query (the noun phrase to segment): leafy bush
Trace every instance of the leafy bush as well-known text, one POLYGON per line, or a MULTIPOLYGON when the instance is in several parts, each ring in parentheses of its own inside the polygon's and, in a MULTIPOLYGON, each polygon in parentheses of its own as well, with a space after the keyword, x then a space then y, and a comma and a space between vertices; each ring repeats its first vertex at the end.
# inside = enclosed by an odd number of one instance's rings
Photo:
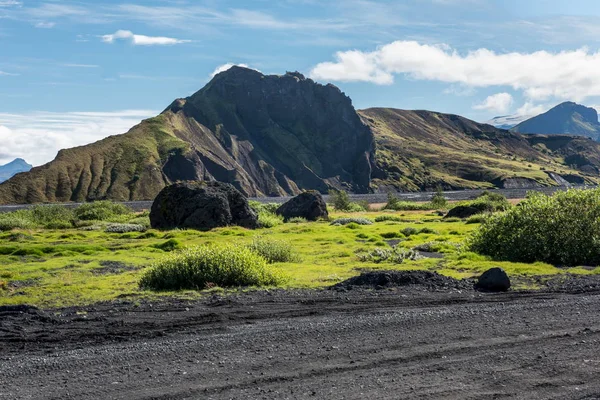
POLYGON ((185 249, 168 255, 144 273, 140 281, 140 287, 150 289, 163 290, 203 289, 209 286, 231 287, 236 286, 255 286, 276 285, 282 283, 285 279, 282 274, 269 268, 265 259, 248 248, 243 246, 223 245, 205 245, 185 249))
POLYGON ((332 189, 329 192, 330 200, 335 210, 342 211, 349 211, 351 202, 350 198, 347 192, 342 190, 332 189))
POLYGON ((74 210, 75 219, 86 221, 110 221, 116 217, 132 213, 132 210, 121 204, 108 201, 95 201, 97 202, 88 203, 81 205, 74 210))
POLYGON ((423 227, 425 228, 421 228, 418 232, 420 234, 436 234, 440 233, 433 229, 428 227, 423 227))
POLYGON ((407 227, 403 229, 402 228, 401 232, 404 236, 409 237, 412 235, 415 235, 419 233, 419 232, 416 228, 412 227, 407 227))
POLYGON ((388 199, 387 203, 383 208, 383 210, 402 211, 423 211, 435 209, 430 202, 424 203, 420 203, 408 201, 401 201, 391 193, 388 193, 388 199))
POLYGON ((362 253, 358 253, 357 256, 358 260, 362 262, 371 262, 376 263, 387 262, 396 264, 400 264, 407 260, 416 260, 422 258, 417 251, 404 249, 395 247, 389 249, 385 248, 376 248, 362 253))
POLYGON ((435 209, 439 209, 444 208, 447 206, 447 201, 444 195, 443 191, 441 187, 438 187, 435 194, 432 197, 430 201, 431 206, 435 209))
POLYGON ((404 236, 402 233, 398 232, 383 232, 385 233, 380 233, 380 236, 386 239, 403 238, 404 236))
POLYGON ((38 225, 42 226, 48 229, 67 229, 73 227, 74 213, 73 209, 58 205, 36 205, 29 210, 31 221, 38 225))
POLYGON ((22 216, 16 215, 11 215, 12 213, 8 213, 6 214, 0 214, 0 231, 9 231, 15 229, 31 229, 35 228, 35 224, 30 220, 22 216))
POLYGON ((483 223, 488 219, 489 215, 490 214, 477 214, 467 218, 468 219, 464 222, 467 224, 478 224, 483 223))
POLYGON ((144 232, 146 231, 146 227, 142 225, 132 224, 110 224, 105 227, 105 232, 110 233, 118 233, 139 232, 144 232))
POLYGON ((262 203, 254 200, 250 200, 252 201, 249 201, 249 206, 258 214, 266 212, 267 213, 275 214, 277 209, 281 206, 281 204, 275 203, 262 203))
POLYGON ((339 218, 333 221, 332 221, 330 225, 340 226, 341 225, 346 225, 352 223, 354 223, 358 225, 372 225, 373 223, 374 222, 366 218, 339 218))
POLYGON ((305 218, 301 217, 292 217, 286 222, 289 223, 306 223, 308 222, 305 218))
POLYGON ((170 239, 162 243, 152 245, 152 247, 158 249, 162 250, 166 252, 170 252, 181 248, 181 245, 179 241, 175 239, 170 239))
POLYGON ((530 193, 526 200, 504 213, 493 215, 482 224, 470 239, 470 250, 489 256, 499 260, 522 262, 544 262, 556 265, 600 265, 600 189, 586 190, 576 190, 572 189, 549 196, 539 193, 530 193))
POLYGON ((258 215, 258 221, 259 227, 264 228, 272 228, 279 225, 283 224, 284 220, 282 216, 267 212, 262 211, 258 215))
POLYGON ((292 248, 291 244, 287 241, 270 239, 268 238, 259 236, 254 238, 252 242, 248 247, 249 249, 265 258, 269 263, 282 262, 294 262, 299 261, 299 258, 292 248))
POLYGON ((142 225, 143 226, 147 228, 147 229, 150 228, 150 220, 148 216, 139 216, 137 217, 136 217, 127 221, 130 224, 142 225))
POLYGON ((360 227, 360 225, 355 222, 351 222, 347 224, 344 226, 348 229, 352 229, 352 230, 361 228, 360 227))
POLYGON ((375 218, 375 222, 385 222, 389 221, 394 222, 404 222, 408 221, 404 218, 398 216, 392 215, 382 215, 375 218))

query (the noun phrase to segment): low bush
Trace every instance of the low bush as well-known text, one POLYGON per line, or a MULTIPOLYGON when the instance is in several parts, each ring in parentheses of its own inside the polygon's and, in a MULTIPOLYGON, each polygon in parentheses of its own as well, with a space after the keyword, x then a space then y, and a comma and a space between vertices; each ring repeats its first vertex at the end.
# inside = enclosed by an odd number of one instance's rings
POLYGON ((382 215, 375 218, 375 222, 406 222, 406 219, 398 216, 392 215, 382 215))
POLYGON ((130 219, 126 222, 130 224, 141 225, 149 229, 151 224, 150 225, 150 220, 148 216, 139 216, 132 219, 130 219))
POLYGON ((11 213, 5 214, 0 214, 0 231, 9 231, 15 229, 32 229, 37 226, 29 219, 22 216, 14 215, 10 215, 11 213))
POLYGON ((489 218, 489 214, 477 214, 467 218, 468 219, 464 222, 467 224, 479 224, 483 223, 489 218))
POLYGON ((383 210, 400 211, 418 211, 431 210, 435 209, 430 202, 424 203, 420 203, 408 201, 404 201, 400 200, 391 193, 388 193, 388 197, 386 205, 383 208, 383 210))
POLYGON ((152 247, 158 249, 162 250, 166 252, 171 252, 173 251, 181 248, 181 245, 179 241, 175 239, 168 239, 168 240, 162 243, 152 245, 152 247))
POLYGON ((74 215, 76 219, 86 221, 109 221, 117 217, 132 213, 132 210, 122 204, 116 203, 109 201, 95 201, 97 202, 88 203, 81 205, 74 210, 74 215))
POLYGON ((376 248, 366 252, 358 253, 357 256, 358 260, 362 262, 370 262, 377 263, 386 262, 396 264, 400 264, 407 260, 416 260, 422 258, 418 252, 413 250, 409 250, 397 247, 391 248, 376 248))
POLYGON ((272 228, 280 225, 284 223, 284 220, 282 216, 267 212, 259 212, 258 217, 258 221, 259 227, 264 228, 272 228))
POLYGON ((145 232, 147 228, 146 227, 142 225, 132 224, 110 224, 105 227, 105 232, 110 233, 119 233, 140 232, 145 232))
POLYGON ((385 233, 380 233, 380 235, 382 238, 389 239, 399 238, 403 238, 404 236, 402 233, 398 232, 383 232, 385 233))
POLYGON ((409 237, 412 235, 415 235, 419 233, 419 232, 416 228, 412 227, 407 227, 403 229, 402 228, 401 232, 404 236, 409 237))
POLYGON ((251 244, 247 245, 249 249, 263 257, 270 263, 281 262, 295 262, 299 261, 299 257, 294 251, 290 243, 286 241, 270 239, 265 237, 260 236, 254 238, 251 244))
POLYGON ((343 225, 347 225, 351 223, 354 223, 358 225, 372 225, 373 223, 374 222, 366 218, 339 218, 332 221, 330 225, 338 226, 343 225))
POLYGON ((421 228, 418 232, 420 234, 436 234, 440 233, 433 229, 428 227, 423 227, 425 228, 421 228))
POLYGON ((525 201, 503 213, 494 215, 488 218, 471 237, 469 246, 472 251, 493 257, 494 259, 528 263, 538 261, 558 265, 600 265, 600 193, 600 189, 586 190, 576 190, 572 189, 549 196, 539 193, 530 193, 525 201))
POLYGON ((140 287, 156 290, 204 289, 208 286, 232 287, 239 286, 261 286, 276 285, 285 281, 284 277, 280 272, 269 268, 265 259, 248 248, 243 246, 223 245, 205 245, 185 249, 168 255, 144 273, 140 281, 140 287))
POLYGON ((264 213, 268 213, 275 214, 277 209, 281 206, 281 204, 275 203, 262 203, 254 200, 250 200, 252 201, 249 201, 249 205, 257 214, 264 213))
POLYGON ((361 212, 368 211, 369 207, 368 202, 364 201, 358 202, 351 202, 348 192, 341 190, 333 189, 329 191, 330 201, 336 211, 353 212, 361 212))
POLYGON ((31 221, 38 225, 48 229, 67 229, 73 227, 73 222, 75 218, 73 209, 58 205, 38 205, 33 207, 29 210, 31 221))
POLYGON ((446 208, 447 204, 448 204, 447 200, 444 195, 443 191, 441 187, 438 187, 435 194, 432 197, 430 201, 431 206, 435 209, 441 209, 446 208))

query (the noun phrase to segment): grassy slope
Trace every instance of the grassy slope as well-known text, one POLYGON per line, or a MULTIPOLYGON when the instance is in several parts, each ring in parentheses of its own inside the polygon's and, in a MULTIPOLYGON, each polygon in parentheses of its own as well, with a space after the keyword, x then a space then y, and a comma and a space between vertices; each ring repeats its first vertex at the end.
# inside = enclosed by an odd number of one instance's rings
MULTIPOLYGON (((493 261, 472 253, 461 253, 453 244, 461 244, 478 225, 461 222, 444 222, 430 212, 399 212, 391 214, 402 216, 406 222, 381 222, 353 229, 343 226, 332 226, 325 222, 281 225, 271 229, 252 231, 237 227, 217 229, 210 232, 184 231, 114 234, 73 230, 50 231, 40 230, 23 232, 33 237, 14 242, 10 240, 14 232, 0 234, 0 255, 0 265, 0 305, 26 303, 47 307, 89 303, 120 298, 134 299, 140 296, 159 296, 138 290, 137 283, 144 269, 165 255, 164 251, 152 246, 174 239, 184 246, 226 241, 243 244, 251 241, 253 236, 268 234, 270 238, 290 241, 303 260, 298 263, 281 263, 276 265, 291 277, 287 287, 315 288, 328 286, 359 273, 360 269, 428 269, 459 278, 474 276, 493 266, 501 266, 514 276, 551 275, 568 271, 545 264, 524 264, 493 261), (355 250, 387 246, 381 234, 401 231, 404 227, 431 228, 438 233, 413 235, 401 245, 408 248, 432 241, 445 242, 441 247, 447 253, 445 259, 423 259, 398 265, 361 263, 356 259, 355 250), (100 274, 95 272, 102 268, 101 262, 115 261, 127 266, 129 270, 100 274)), ((373 219, 388 212, 350 214, 333 213, 333 217, 360 216, 373 219)), ((600 267, 592 272, 573 267, 569 272, 578 273, 600 273, 600 267)), ((183 292, 179 296, 196 297, 203 294, 195 292, 183 292)))
POLYGON ((112 136, 89 145, 60 151, 55 160, 40 167, 34 168, 30 173, 18 175, 9 181, 0 185, 0 203, 25 203, 79 201, 108 198, 120 201, 152 198, 166 183, 160 168, 173 152, 186 152, 189 145, 175 137, 163 115, 145 121, 133 128, 127 134, 112 136))
MULTIPOLYGON (((364 121, 374 130, 377 147, 376 154, 378 166, 389 173, 387 178, 373 180, 372 187, 393 186, 399 189, 410 190, 417 190, 441 185, 450 188, 484 188, 493 186, 492 181, 500 181, 512 178, 524 178, 536 181, 542 185, 555 185, 554 181, 548 176, 547 172, 582 175, 584 174, 564 164, 564 156, 558 148, 553 151, 544 151, 543 144, 534 147, 527 138, 521 135, 498 129, 488 125, 479 124, 461 117, 425 111, 410 111, 380 108, 359 111, 364 121)), ((597 176, 587 174, 584 178, 590 183, 599 181, 597 176)), ((598 154, 596 146, 588 150, 598 154)))

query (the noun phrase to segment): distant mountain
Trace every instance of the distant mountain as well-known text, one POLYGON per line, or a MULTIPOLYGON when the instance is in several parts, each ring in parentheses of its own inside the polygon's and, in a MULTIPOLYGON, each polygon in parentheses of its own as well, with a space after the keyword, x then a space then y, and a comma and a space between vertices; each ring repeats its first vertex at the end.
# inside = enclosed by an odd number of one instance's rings
POLYGON ((545 113, 529 119, 510 129, 514 132, 533 134, 566 134, 589 137, 597 141, 600 140, 600 125, 597 111, 593 108, 586 107, 572 102, 565 102, 553 108, 545 113))
POLYGON ((486 122, 488 124, 500 129, 504 129, 508 130, 525 121, 533 117, 532 115, 509 115, 505 116, 498 116, 486 122))
POLYGON ((18 173, 31 171, 30 170, 34 167, 29 164, 24 160, 20 158, 18 158, 5 165, 0 165, 0 182, 3 182, 11 178, 18 173))

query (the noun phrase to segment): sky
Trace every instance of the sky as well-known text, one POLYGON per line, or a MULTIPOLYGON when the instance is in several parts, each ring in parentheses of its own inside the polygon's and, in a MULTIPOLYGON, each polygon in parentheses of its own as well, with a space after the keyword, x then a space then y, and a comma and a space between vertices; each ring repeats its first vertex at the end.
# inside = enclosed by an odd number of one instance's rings
POLYGON ((321 83, 333 83, 350 96, 356 108, 383 107, 429 110, 457 114, 482 122, 502 114, 536 115, 567 99, 591 106, 600 105, 600 3, 596 0, 350 0, 338 1, 316 0, 130 0, 56 1, 0 0, 0 165, 20 156, 36 166, 52 160, 59 149, 86 144, 110 135, 124 133, 142 119, 157 115, 176 98, 187 97, 204 86, 215 72, 237 63, 271 75, 296 70, 321 83))

